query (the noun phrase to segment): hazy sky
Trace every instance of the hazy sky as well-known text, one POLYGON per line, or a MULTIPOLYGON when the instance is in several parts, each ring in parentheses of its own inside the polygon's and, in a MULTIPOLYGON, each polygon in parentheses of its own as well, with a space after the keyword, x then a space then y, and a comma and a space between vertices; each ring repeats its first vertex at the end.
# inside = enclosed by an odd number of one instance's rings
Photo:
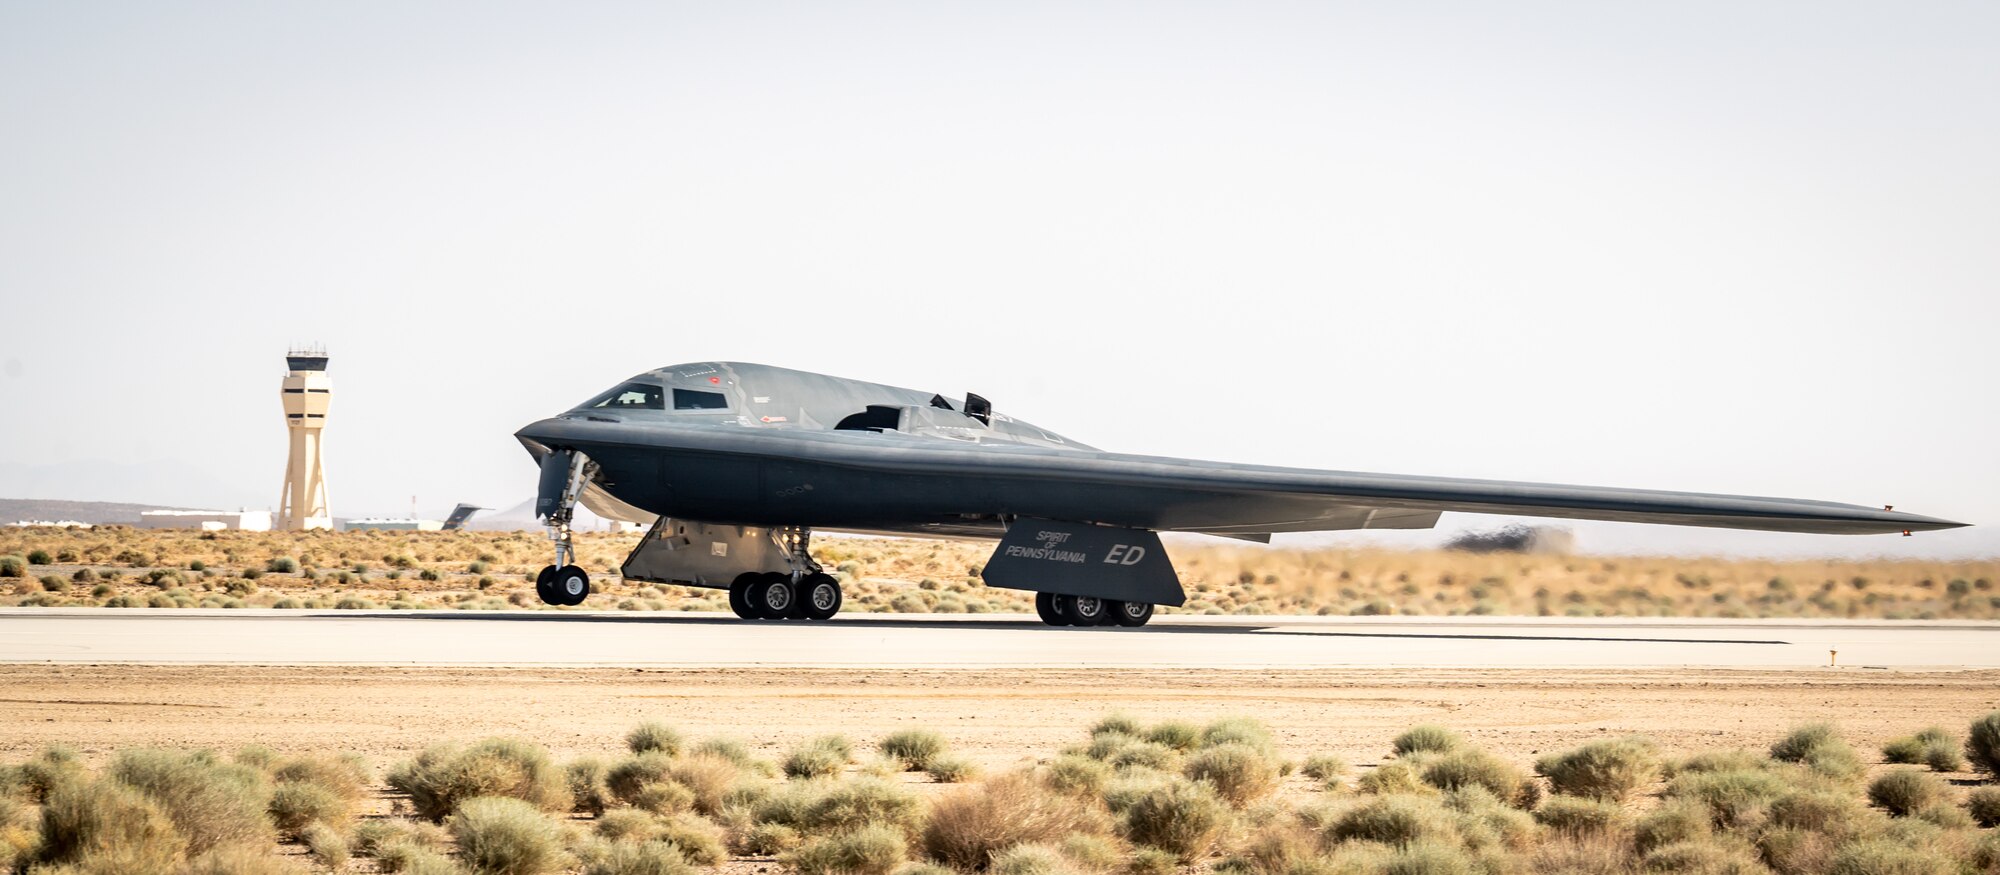
POLYGON ((746 359, 994 400, 997 408, 1108 449, 1301 466, 1794 496, 1880 504, 1989 525, 1917 538, 1831 539, 1605 525, 1583 529, 1585 547, 1912 554, 2000 552, 2000 371, 1994 346, 2000 318, 2000 4, 1968 3, 831 4, 59 3, 0 2, 0 495, 267 506, 278 500, 286 443, 277 393, 288 343, 317 340, 331 350, 335 397, 327 438, 334 513, 440 512, 456 499, 508 506, 533 494, 535 470, 510 433, 643 369, 692 359, 746 359))

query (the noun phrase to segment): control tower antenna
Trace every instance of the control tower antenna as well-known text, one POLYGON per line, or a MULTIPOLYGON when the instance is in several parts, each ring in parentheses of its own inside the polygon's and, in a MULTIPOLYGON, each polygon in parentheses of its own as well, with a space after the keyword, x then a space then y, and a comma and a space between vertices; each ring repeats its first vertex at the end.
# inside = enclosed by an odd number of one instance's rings
POLYGON ((331 385, 327 370, 328 357, 323 347, 315 346, 295 346, 286 355, 288 370, 282 384, 282 400, 290 441, 290 448, 277 528, 282 530, 332 529, 332 520, 328 506, 322 454, 322 435, 330 405, 331 385))

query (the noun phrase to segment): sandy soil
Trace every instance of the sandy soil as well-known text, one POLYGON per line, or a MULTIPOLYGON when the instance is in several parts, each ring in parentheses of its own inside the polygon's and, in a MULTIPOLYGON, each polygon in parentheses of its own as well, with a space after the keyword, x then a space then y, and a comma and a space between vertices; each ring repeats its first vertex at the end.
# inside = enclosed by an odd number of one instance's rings
POLYGON ((18 761, 46 743, 68 743, 98 761, 115 748, 146 745, 224 749, 257 742, 285 751, 359 751, 383 767, 433 742, 506 734, 537 739, 561 756, 614 753, 627 729, 644 718, 680 726, 691 738, 733 735, 773 759, 796 740, 838 731, 867 744, 896 728, 935 727, 965 754, 991 769, 1032 761, 1082 739, 1090 722, 1107 711, 1123 710, 1149 720, 1251 715, 1271 723, 1289 756, 1333 752, 1357 764, 1379 762, 1398 731, 1421 722, 1446 724, 1516 762, 1604 735, 1647 733, 1670 751, 1764 746, 1793 724, 1832 719, 1864 750, 1933 722, 1955 728, 2000 705, 2000 672, 1399 670, 1253 671, 1039 670, 1029 672, 595 669, 565 670, 0 665, 0 761, 18 761))

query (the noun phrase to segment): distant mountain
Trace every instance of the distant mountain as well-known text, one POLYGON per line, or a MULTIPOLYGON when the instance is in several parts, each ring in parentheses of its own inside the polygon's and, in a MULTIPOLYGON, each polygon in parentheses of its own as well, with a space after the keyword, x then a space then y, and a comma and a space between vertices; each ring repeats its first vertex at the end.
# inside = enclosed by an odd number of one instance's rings
POLYGON ((22 520, 64 521, 72 520, 93 524, 133 524, 139 521, 141 511, 160 509, 184 510, 197 508, 185 508, 148 504, 40 499, 0 499, 0 525, 22 520))

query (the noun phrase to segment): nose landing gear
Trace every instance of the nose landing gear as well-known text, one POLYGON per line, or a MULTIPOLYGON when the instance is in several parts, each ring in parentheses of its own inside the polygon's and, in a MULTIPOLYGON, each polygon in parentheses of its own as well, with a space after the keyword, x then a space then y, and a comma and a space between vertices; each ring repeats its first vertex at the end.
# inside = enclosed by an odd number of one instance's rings
POLYGON ((555 549, 555 563, 541 570, 536 577, 536 594, 546 604, 557 606, 576 606, 582 604, 590 592, 589 574, 574 563, 575 557, 571 526, 576 503, 583 485, 587 481, 589 461, 582 453, 570 452, 565 454, 553 454, 544 461, 546 482, 550 466, 567 465, 561 492, 553 508, 546 514, 546 524, 555 549))

